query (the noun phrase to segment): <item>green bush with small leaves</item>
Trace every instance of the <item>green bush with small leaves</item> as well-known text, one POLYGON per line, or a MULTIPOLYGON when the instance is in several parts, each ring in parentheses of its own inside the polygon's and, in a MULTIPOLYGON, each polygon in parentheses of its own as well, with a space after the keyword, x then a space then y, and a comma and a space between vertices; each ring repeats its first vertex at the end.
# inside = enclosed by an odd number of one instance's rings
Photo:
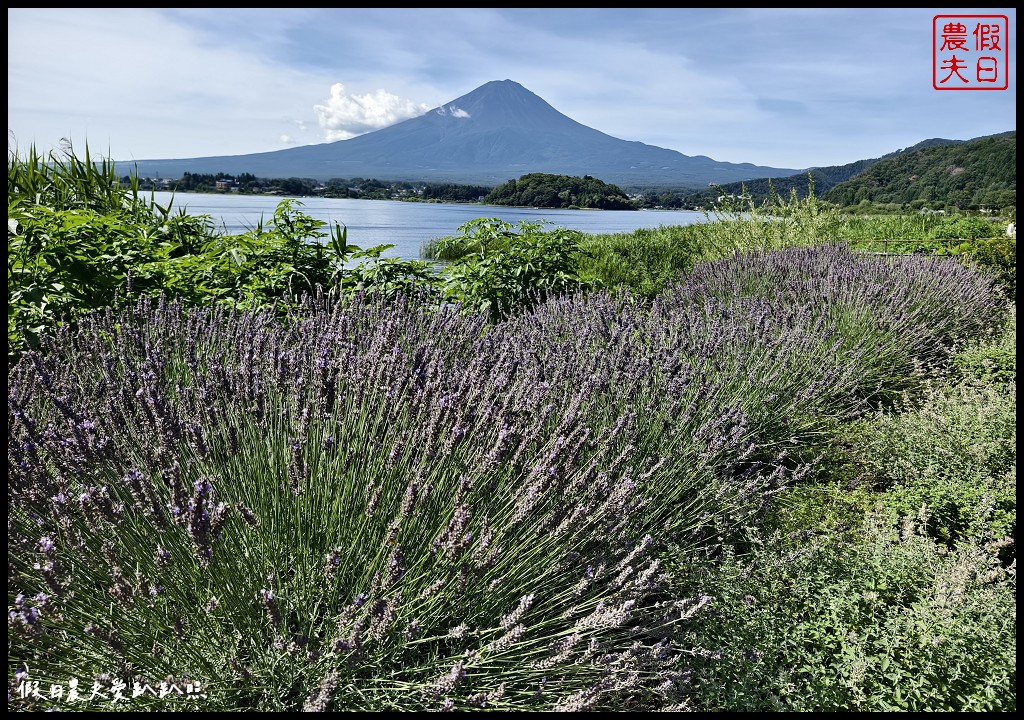
POLYGON ((678 642, 691 648, 690 708, 697 711, 801 712, 896 711, 1014 711, 1016 688, 1015 571, 999 562, 999 543, 982 546, 968 544, 951 549, 930 539, 912 517, 899 522, 885 511, 871 511, 855 533, 845 534, 839 548, 830 534, 813 535, 794 550, 790 540, 779 534, 768 536, 745 553, 703 558, 682 554, 670 565, 679 592, 701 592, 711 610, 680 630, 678 642))
POLYGON ((990 342, 977 342, 963 349, 953 357, 951 372, 953 378, 966 381, 994 384, 1016 382, 1016 337, 1015 306, 1013 306, 1002 334, 990 342))
POLYGON ((1009 298, 1014 299, 1016 290, 1015 279, 1016 255, 1016 237, 997 236, 972 240, 937 250, 937 254, 958 255, 966 262, 976 265, 993 273, 1004 289, 1009 298))
POLYGON ((888 489, 887 506, 898 515, 914 514, 924 506, 930 515, 925 529, 934 539, 951 544, 963 541, 982 542, 1014 535, 1016 508, 1016 418, 1015 382, 1007 389, 964 383, 952 387, 933 389, 919 406, 899 412, 880 414, 862 449, 864 464, 872 474, 876 483, 888 489))

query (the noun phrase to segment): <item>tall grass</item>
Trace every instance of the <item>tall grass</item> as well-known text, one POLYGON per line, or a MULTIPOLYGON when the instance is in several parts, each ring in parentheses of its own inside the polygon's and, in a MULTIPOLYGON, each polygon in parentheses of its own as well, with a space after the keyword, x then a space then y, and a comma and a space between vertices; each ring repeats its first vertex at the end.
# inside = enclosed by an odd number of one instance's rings
POLYGON ((581 276, 591 283, 609 288, 628 287, 633 294, 653 298, 670 283, 689 270, 702 256, 699 235, 687 226, 663 226, 651 229, 644 228, 628 233, 586 235, 580 243, 578 258, 581 276))
POLYGON ((98 214, 114 214, 121 216, 127 211, 128 217, 137 222, 151 220, 151 213, 157 204, 140 196, 137 177, 131 176, 127 185, 123 185, 112 160, 106 157, 95 159, 87 145, 81 157, 69 142, 45 155, 33 145, 23 154, 16 148, 8 151, 8 194, 9 206, 44 206, 56 212, 75 210, 90 210, 98 214))

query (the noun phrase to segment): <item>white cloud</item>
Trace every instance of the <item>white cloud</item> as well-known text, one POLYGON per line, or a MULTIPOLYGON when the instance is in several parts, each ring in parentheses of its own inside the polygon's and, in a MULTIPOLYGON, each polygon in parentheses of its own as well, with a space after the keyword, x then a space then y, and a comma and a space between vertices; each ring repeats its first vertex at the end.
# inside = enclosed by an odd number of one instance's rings
POLYGON ((421 115, 429 110, 428 106, 403 99, 382 89, 362 95, 346 94, 343 83, 336 83, 331 86, 330 96, 326 103, 313 106, 321 127, 326 133, 328 141, 343 140, 386 127, 407 119, 421 115))
POLYGON ((435 111, 438 115, 444 116, 449 113, 455 118, 469 118, 470 114, 466 111, 454 106, 450 106, 446 107, 442 105, 438 107, 435 111))

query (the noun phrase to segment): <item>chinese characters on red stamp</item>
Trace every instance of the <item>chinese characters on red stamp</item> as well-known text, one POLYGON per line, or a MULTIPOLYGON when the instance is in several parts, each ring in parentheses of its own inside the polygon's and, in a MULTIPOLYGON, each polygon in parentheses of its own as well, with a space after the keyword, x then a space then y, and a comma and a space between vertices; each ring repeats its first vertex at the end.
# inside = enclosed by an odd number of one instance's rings
POLYGON ((1006 90, 1009 84, 1008 19, 1006 15, 936 15, 933 19, 933 87, 937 90, 1006 90))

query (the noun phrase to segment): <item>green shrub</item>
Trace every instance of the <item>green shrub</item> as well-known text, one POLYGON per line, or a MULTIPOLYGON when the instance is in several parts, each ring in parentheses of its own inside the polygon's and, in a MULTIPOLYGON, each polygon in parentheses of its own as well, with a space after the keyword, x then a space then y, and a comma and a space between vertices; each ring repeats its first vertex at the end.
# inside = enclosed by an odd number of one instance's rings
POLYGON ((878 416, 862 447, 864 466, 872 475, 877 486, 887 489, 885 504, 895 514, 914 514, 924 505, 930 515, 925 529, 933 538, 951 544, 966 540, 981 542, 1015 535, 1016 501, 1016 414, 1015 383, 1000 387, 962 383, 949 388, 937 388, 930 391, 921 404, 878 416))
POLYGON ((957 255, 966 262, 980 267, 994 274, 1010 299, 1015 299, 1016 237, 997 236, 973 240, 937 250, 937 254, 957 255))
POLYGON ((581 289, 586 285, 576 272, 575 255, 582 233, 559 227, 543 232, 543 223, 521 221, 515 225, 493 218, 479 218, 460 225, 460 235, 440 239, 437 244, 438 257, 455 258, 442 270, 441 293, 446 300, 457 303, 469 311, 486 313, 495 321, 532 306, 550 296, 581 289))
POLYGON ((951 375, 952 379, 993 384, 1016 382, 1016 337, 1015 306, 1011 306, 1007 324, 1002 335, 989 342, 976 342, 958 352, 952 359, 951 375))
POLYGON ((690 709, 701 711, 837 712, 860 711, 1011 711, 1015 709, 1016 609, 1015 572, 998 563, 998 544, 984 548, 966 545, 951 550, 925 536, 910 518, 900 523, 883 511, 867 514, 858 532, 845 535, 838 546, 829 534, 811 537, 794 551, 790 540, 774 534, 743 557, 731 553, 712 561, 681 554, 672 566, 678 594, 700 592, 712 610, 683 628, 677 641, 692 648, 690 709))

